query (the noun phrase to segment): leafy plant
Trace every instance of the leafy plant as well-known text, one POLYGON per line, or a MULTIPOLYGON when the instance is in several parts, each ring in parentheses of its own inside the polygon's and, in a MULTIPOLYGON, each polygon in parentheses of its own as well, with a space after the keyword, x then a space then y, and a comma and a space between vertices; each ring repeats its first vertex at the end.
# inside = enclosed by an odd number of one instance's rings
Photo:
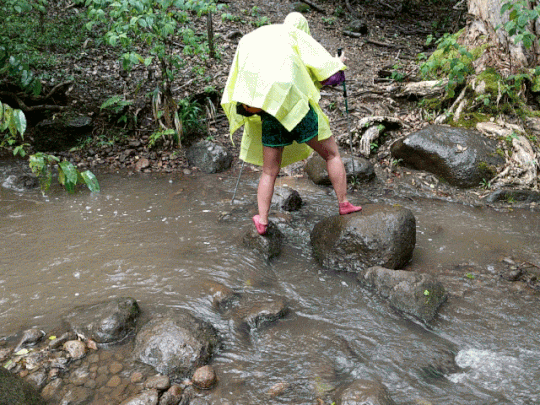
POLYGON ((391 79, 398 82, 402 82, 406 77, 406 74, 398 70, 402 67, 401 66, 396 64, 396 65, 393 66, 393 69, 390 76, 391 79))
POLYGON ((334 25, 337 19, 336 17, 322 17, 321 19, 324 24, 329 26, 334 25))
POLYGON ((534 26, 540 15, 540 4, 531 9, 530 6, 531 2, 526 0, 513 0, 503 4, 500 11, 502 15, 508 12, 508 21, 503 26, 509 35, 513 36, 515 44, 522 43, 528 50, 532 47, 537 37, 530 31, 530 27, 534 26))
POLYGON ((27 124, 25 114, 20 110, 11 108, 8 104, 3 104, 0 100, 0 148, 2 149, 13 148, 13 154, 23 157, 26 155, 25 147, 29 144, 15 145, 19 142, 24 140, 24 133, 26 130, 27 124))
MULTIPOLYGON (((446 34, 436 42, 438 45, 437 51, 425 62, 421 64, 420 70, 424 78, 433 79, 443 75, 448 76, 448 82, 445 87, 448 97, 452 99, 455 95, 455 90, 457 86, 463 84, 468 76, 474 72, 472 65, 473 56, 466 48, 457 42, 457 35, 446 34)), ((428 36, 427 45, 433 40, 433 36, 428 36)))
POLYGON ((128 107, 134 103, 130 100, 126 100, 123 96, 118 95, 114 95, 105 101, 100 107, 101 110, 106 109, 111 111, 112 115, 117 116, 117 122, 127 124, 128 122, 128 116, 126 111, 126 107, 128 107))
POLYGON ((486 190, 491 188, 491 183, 489 179, 483 178, 480 183, 479 183, 482 188, 486 189, 486 190))

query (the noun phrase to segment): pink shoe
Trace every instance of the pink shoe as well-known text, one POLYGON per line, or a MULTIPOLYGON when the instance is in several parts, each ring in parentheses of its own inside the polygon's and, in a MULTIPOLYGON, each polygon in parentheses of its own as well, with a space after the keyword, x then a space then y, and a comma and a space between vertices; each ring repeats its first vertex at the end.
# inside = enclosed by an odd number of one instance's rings
POLYGON ((354 206, 354 205, 347 201, 339 204, 339 214, 342 215, 346 215, 351 213, 358 212, 362 210, 362 207, 358 206, 354 206))
POLYGON ((260 217, 259 215, 255 215, 252 219, 255 225, 257 231, 259 235, 264 235, 268 232, 267 231, 268 224, 261 224, 260 221, 260 217))

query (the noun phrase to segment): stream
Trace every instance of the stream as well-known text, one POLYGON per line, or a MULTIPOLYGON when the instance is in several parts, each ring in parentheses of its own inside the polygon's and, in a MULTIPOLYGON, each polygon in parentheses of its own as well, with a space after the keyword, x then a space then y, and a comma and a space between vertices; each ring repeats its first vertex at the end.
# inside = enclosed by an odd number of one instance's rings
MULTIPOLYGON (((45 198, 39 190, 22 192, 0 186, 0 336, 11 336, 31 327, 39 327, 47 332, 61 324, 61 316, 74 307, 123 296, 135 297, 144 313, 182 307, 217 327, 225 343, 212 361, 219 378, 218 386, 207 395, 216 403, 251 404, 314 404, 314 390, 330 390, 358 379, 382 381, 397 404, 511 404, 530 405, 540 403, 540 309, 538 293, 521 283, 514 283, 501 279, 502 259, 508 257, 540 265, 540 215, 528 210, 500 211, 435 200, 410 198, 371 189, 350 194, 353 203, 362 199, 385 204, 400 204, 415 213, 418 239, 412 260, 407 269, 436 275, 446 287, 450 297, 433 323, 426 325, 392 310, 384 300, 359 286, 352 274, 323 270, 312 257, 308 236, 316 221, 337 213, 337 204, 328 189, 315 186, 306 178, 280 177, 277 186, 290 186, 298 191, 306 204, 300 211, 287 214, 280 226, 287 239, 281 255, 267 263, 241 245, 241 235, 250 227, 255 205, 258 173, 243 173, 234 207, 245 209, 236 221, 219 221, 222 211, 229 211, 237 174, 151 175, 98 174, 102 191, 94 195, 84 188, 71 196, 54 185, 45 198), (291 310, 287 317, 248 336, 238 333, 230 321, 214 309, 204 284, 210 281, 219 283, 243 294, 272 294, 286 298, 291 310), (425 366, 443 350, 453 351, 461 371, 440 376, 426 374, 425 366), (273 399, 265 393, 280 381, 290 383, 292 387, 273 399)), ((6 167, 2 166, 0 180, 7 177, 6 167)))

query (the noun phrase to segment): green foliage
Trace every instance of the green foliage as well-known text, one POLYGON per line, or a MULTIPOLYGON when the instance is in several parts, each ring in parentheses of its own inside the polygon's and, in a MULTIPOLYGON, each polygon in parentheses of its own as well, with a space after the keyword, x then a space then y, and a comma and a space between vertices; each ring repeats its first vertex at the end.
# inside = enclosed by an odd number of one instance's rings
POLYGON ((337 17, 324 17, 324 15, 321 19, 324 24, 330 26, 334 25, 337 19, 337 17))
POLYGON ((501 14, 508 13, 508 20, 503 26, 509 35, 513 36, 515 44, 522 43, 529 50, 532 46, 537 37, 530 30, 530 29, 538 19, 540 14, 540 5, 530 8, 531 1, 525 0, 513 0, 503 4, 501 8, 501 14))
MULTIPOLYGON (((448 77, 448 82, 445 88, 449 98, 455 97, 455 89, 460 85, 464 84, 468 76, 474 72, 472 65, 474 58, 467 48, 459 44, 457 40, 459 33, 454 35, 446 34, 436 42, 438 45, 437 51, 425 62, 421 64, 420 68, 422 76, 427 79, 435 79, 442 76, 448 77)), ((430 36, 427 41, 429 45, 433 38, 430 36)))
POLYGON ((133 101, 128 101, 122 96, 118 95, 114 95, 105 101, 100 107, 101 111, 105 109, 111 112, 111 116, 115 116, 117 119, 117 123, 121 123, 128 124, 128 115, 126 111, 126 107, 128 107, 133 104, 133 101))
POLYGON ((29 163, 32 172, 38 177, 42 191, 45 192, 49 189, 52 181, 52 172, 55 165, 58 170, 58 182, 70 193, 74 193, 78 184, 84 184, 93 192, 100 192, 100 186, 94 174, 90 171, 79 172, 71 162, 67 161, 61 161, 55 156, 40 152, 30 156, 29 163))
POLYGON ((491 188, 491 183, 489 179, 483 178, 480 183, 480 186, 486 190, 491 188))
POLYGON ((13 149, 13 154, 22 156, 23 158, 26 154, 25 148, 28 144, 17 145, 19 142, 24 140, 24 132, 26 131, 27 123, 24 113, 20 110, 11 108, 8 104, 3 104, 0 100, 0 149, 13 149))
POLYGON ((403 68, 402 67, 401 65, 397 64, 393 66, 393 69, 390 76, 391 79, 398 82, 402 82, 406 78, 406 74, 400 71, 399 69, 403 68))

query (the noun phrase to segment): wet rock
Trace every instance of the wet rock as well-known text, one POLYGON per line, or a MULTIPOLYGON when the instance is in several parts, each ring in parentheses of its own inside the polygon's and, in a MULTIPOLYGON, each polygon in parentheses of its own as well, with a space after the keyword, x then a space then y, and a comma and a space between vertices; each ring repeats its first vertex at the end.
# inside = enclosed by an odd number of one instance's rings
POLYGON ((0 362, 2 362, 8 359, 11 355, 13 351, 11 348, 3 348, 5 349, 0 349, 0 362))
POLYGON ((44 371, 40 370, 30 374, 26 377, 26 381, 30 383, 32 386, 38 390, 40 390, 47 384, 48 374, 44 371))
POLYGON ((72 385, 78 386, 83 386, 89 378, 90 377, 90 373, 87 367, 82 367, 74 369, 70 374, 69 381, 72 385))
POLYGON ((213 387, 217 382, 217 378, 216 374, 214 370, 211 366, 207 365, 195 370, 194 374, 192 378, 193 385, 197 388, 202 389, 209 389, 213 387))
POLYGON ((395 403, 390 396, 386 387, 381 383, 370 380, 357 380, 345 388, 340 395, 340 405, 394 405, 395 403))
POLYGON ((51 381, 43 388, 42 393, 42 397, 47 401, 51 402, 58 397, 61 391, 63 384, 62 380, 60 379, 54 379, 51 381))
POLYGON ((66 350, 71 358, 74 360, 77 360, 83 358, 86 354, 86 346, 83 341, 75 340, 71 340, 66 342, 63 346, 64 350, 66 350))
POLYGON ((287 187, 275 187, 273 196, 272 197, 272 204, 276 205, 280 208, 286 211, 298 211, 301 207, 303 203, 299 193, 295 190, 287 187))
POLYGON ((187 377, 198 367, 204 365, 211 357, 219 342, 216 330, 211 324, 196 318, 186 312, 178 311, 167 316, 156 318, 145 324, 135 338, 134 358, 143 363, 152 366, 161 374, 177 377, 187 377))
POLYGON ((157 390, 153 389, 141 393, 126 400, 119 405, 158 405, 159 394, 157 390))
POLYGON ((120 341, 134 331, 136 320, 140 312, 137 302, 132 298, 122 297, 109 301, 92 305, 75 308, 71 313, 64 317, 64 320, 75 333, 85 339, 91 339, 98 343, 111 343, 120 341))
POLYGON ((62 117, 55 119, 50 119, 39 122, 36 126, 36 130, 34 133, 34 140, 33 144, 36 150, 42 152, 53 152, 64 151, 76 146, 79 141, 91 133, 93 125, 92 119, 85 116, 69 118, 62 117))
POLYGON ((182 399, 182 395, 183 391, 181 387, 178 385, 173 385, 162 395, 159 401, 159 405, 178 405, 182 399))
MULTIPOLYGON (((349 157, 342 157, 347 175, 347 181, 352 181, 355 177, 357 182, 367 183, 375 178, 374 167, 366 158, 354 157, 354 173, 353 170, 353 160, 349 157)), ((322 185, 331 185, 331 182, 327 172, 325 160, 314 152, 308 159, 305 166, 305 170, 308 176, 315 184, 322 185)))
POLYGON ((14 350, 15 353, 22 349, 26 347, 34 346, 36 344, 45 336, 45 332, 36 328, 32 328, 27 330, 23 332, 23 336, 21 338, 19 342, 14 350))
POLYGON ((381 296, 387 299, 392 307, 398 310, 414 316, 426 322, 431 321, 436 315, 440 306, 446 301, 447 295, 444 286, 438 281, 430 275, 400 270, 393 270, 381 267, 372 267, 362 274, 358 276, 358 280, 361 284, 373 289, 381 296))
POLYGON ((1 184, 6 188, 12 189, 18 191, 24 191, 34 189, 40 186, 38 178, 32 174, 22 174, 20 175, 12 175, 8 176, 6 180, 1 184))
POLYGON ((284 236, 275 224, 271 220, 269 223, 266 234, 262 236, 257 233, 255 226, 251 223, 248 230, 244 235, 242 239, 244 246, 250 249, 252 249, 260 253, 266 261, 278 256, 281 252, 284 236))
POLYGON ((289 312, 289 308, 284 299, 280 297, 272 295, 259 295, 245 297, 234 311, 234 317, 237 321, 240 330, 249 332, 250 330, 257 329, 272 323, 286 316, 289 312))
POLYGON ((415 218, 411 211, 402 207, 376 204, 363 205, 363 212, 340 216, 340 215, 329 217, 316 224, 311 234, 311 241, 314 255, 321 265, 331 269, 361 272, 370 267, 377 265, 395 269, 403 267, 409 262, 412 256, 416 241, 416 223, 415 218))
POLYGON ((4 367, 0 367, 0 404, 29 405, 43 405, 44 400, 34 387, 26 381, 8 371, 4 367))
POLYGON ((516 190, 502 189, 494 192, 485 197, 485 201, 489 203, 500 202, 512 203, 519 202, 523 203, 540 202, 540 192, 535 191, 531 190, 516 190))
POLYGON ((448 349, 436 348, 430 351, 424 356, 417 357, 415 362, 419 365, 423 363, 420 370, 423 377, 428 378, 440 378, 455 373, 461 372, 462 368, 457 365, 455 358, 456 354, 452 351, 448 349))
POLYGON ((208 280, 203 283, 203 288, 207 294, 209 294, 212 298, 212 304, 216 309, 221 309, 226 306, 239 296, 231 289, 227 287, 222 284, 209 280, 208 280))
POLYGON ((268 390, 267 395, 272 398, 278 397, 279 396, 286 392, 289 387, 290 387, 290 383, 282 382, 280 382, 275 384, 268 390))
POLYGON ((222 172, 230 168, 233 158, 225 148, 219 145, 209 141, 203 140, 190 147, 185 153, 190 165, 198 167, 202 171, 209 174, 222 172))
POLYGON ((48 344, 49 349, 54 350, 59 348, 63 346, 67 341, 72 340, 76 340, 77 336, 74 332, 70 331, 63 334, 61 336, 50 341, 48 344))
POLYGON ((75 386, 65 386, 65 393, 60 401, 59 405, 85 405, 91 400, 92 392, 88 388, 75 386))
POLYGON ((170 384, 170 379, 168 376, 164 375, 157 375, 148 378, 145 384, 145 387, 150 389, 154 389, 161 390, 161 391, 169 389, 171 385, 170 384))
POLYGON ((496 153, 497 142, 491 139, 486 138, 479 132, 474 130, 436 125, 432 125, 395 142, 391 147, 392 156, 396 159, 401 159, 404 164, 415 169, 426 171, 441 177, 454 186, 462 188, 476 187, 484 180, 489 180, 497 174, 497 166, 504 165, 504 159, 496 153))

